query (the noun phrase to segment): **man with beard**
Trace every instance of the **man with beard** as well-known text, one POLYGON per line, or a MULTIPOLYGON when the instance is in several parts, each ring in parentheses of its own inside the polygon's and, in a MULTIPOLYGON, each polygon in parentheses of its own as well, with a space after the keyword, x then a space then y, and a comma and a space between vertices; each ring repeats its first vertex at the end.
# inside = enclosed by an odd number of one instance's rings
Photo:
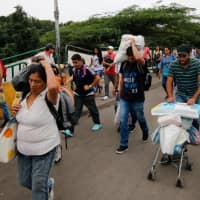
MULTIPOLYGON (((168 102, 174 102, 174 101, 178 102, 187 103, 188 105, 199 104, 200 104, 200 100, 199 96, 200 94, 200 63, 197 59, 193 58, 190 57, 191 48, 189 45, 183 44, 179 46, 178 45, 177 51, 178 55, 178 59, 171 63, 168 76, 167 83, 168 102), (173 92, 173 82, 176 81, 177 90, 176 91, 175 97, 174 99, 173 92)), ((199 129, 199 121, 195 120, 193 122, 193 126, 198 129, 199 129)))

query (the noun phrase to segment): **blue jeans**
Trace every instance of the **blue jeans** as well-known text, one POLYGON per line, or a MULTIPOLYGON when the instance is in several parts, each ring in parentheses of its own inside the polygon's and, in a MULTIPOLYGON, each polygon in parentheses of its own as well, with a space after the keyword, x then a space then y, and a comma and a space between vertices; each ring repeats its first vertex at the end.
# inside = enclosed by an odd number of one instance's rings
POLYGON ((123 99, 120 99, 120 137, 121 135, 120 144, 122 146, 128 146, 129 133, 128 126, 128 121, 129 113, 135 113, 135 117, 131 116, 135 119, 131 119, 134 121, 138 120, 139 122, 140 128, 142 129, 143 137, 144 138, 148 136, 148 129, 146 121, 144 114, 144 102, 137 102, 127 101, 123 99))
POLYGON ((167 93, 166 87, 167 77, 166 76, 162 76, 162 86, 166 93, 167 93))
POLYGON ((9 121, 11 118, 10 112, 8 106, 6 102, 2 102, 1 104, 0 102, 0 107, 1 107, 3 111, 4 119, 5 121, 9 121))
MULTIPOLYGON (((176 102, 185 103, 189 100, 189 98, 181 97, 183 96, 176 95, 176 102)), ((199 129, 199 119, 194 119, 193 121, 193 125, 198 131, 199 129)), ((200 105, 200 99, 199 97, 195 103, 200 105)))
POLYGON ((50 170, 52 166, 54 158, 55 152, 55 147, 54 149, 47 153, 43 155, 39 156, 26 156, 20 153, 18 153, 18 171, 20 184, 25 187, 31 190, 32 192, 32 200, 48 200, 49 194, 49 186, 50 188, 49 182, 50 184, 49 178, 50 170))
POLYGON ((105 92, 105 96, 109 96, 109 84, 111 80, 112 83, 114 87, 115 78, 115 75, 109 75, 104 73, 104 82, 105 92))

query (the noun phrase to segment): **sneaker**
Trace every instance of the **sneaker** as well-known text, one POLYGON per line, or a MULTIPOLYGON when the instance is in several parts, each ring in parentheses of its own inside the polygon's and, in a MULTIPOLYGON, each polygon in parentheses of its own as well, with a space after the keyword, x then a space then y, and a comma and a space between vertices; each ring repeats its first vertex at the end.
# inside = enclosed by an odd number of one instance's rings
POLYGON ((143 135, 143 139, 142 137, 143 143, 147 143, 148 141, 148 133, 147 135, 143 135))
POLYGON ((136 129, 135 126, 130 126, 128 127, 129 133, 134 133, 136 129))
POLYGON ((55 164, 59 163, 62 159, 62 146, 60 145, 58 146, 57 146, 55 154, 54 161, 55 164))
POLYGON ((128 150, 128 146, 121 146, 121 144, 117 150, 116 149, 116 154, 122 154, 128 150))
POLYGON ((108 96, 104 96, 103 99, 104 100, 108 100, 110 98, 108 96))
POLYGON ((63 131, 64 134, 69 137, 73 137, 73 133, 68 129, 67 129, 63 131))
POLYGON ((101 129, 102 127, 102 125, 100 124, 94 124, 94 126, 90 129, 93 131, 97 131, 101 129))
POLYGON ((49 184, 48 182, 49 186, 49 195, 48 200, 53 200, 54 198, 54 178, 51 177, 49 180, 49 184))

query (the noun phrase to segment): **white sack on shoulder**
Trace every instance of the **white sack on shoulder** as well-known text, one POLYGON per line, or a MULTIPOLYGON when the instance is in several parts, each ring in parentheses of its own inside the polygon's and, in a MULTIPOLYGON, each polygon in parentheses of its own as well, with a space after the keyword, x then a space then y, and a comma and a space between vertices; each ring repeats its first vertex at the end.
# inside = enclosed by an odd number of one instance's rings
POLYGON ((120 45, 118 51, 114 60, 114 63, 117 63, 125 61, 127 59, 126 50, 131 44, 131 40, 134 39, 135 39, 136 48, 137 48, 141 55, 143 55, 143 51, 144 43, 145 43, 144 41, 144 37, 140 35, 136 36, 129 34, 124 34, 123 36, 122 34, 120 45))

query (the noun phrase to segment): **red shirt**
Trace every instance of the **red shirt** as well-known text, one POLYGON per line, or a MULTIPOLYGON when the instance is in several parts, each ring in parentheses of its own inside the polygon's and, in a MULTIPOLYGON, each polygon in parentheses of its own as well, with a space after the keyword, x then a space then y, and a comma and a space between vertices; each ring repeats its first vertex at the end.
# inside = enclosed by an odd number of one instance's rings
POLYGON ((150 51, 149 47, 144 47, 143 50, 143 58, 146 59, 150 59, 150 51))
MULTIPOLYGON (((104 74, 111 75, 115 75, 116 74, 115 65, 114 65, 108 69, 104 68, 104 74)), ((117 54, 114 53, 110 54, 106 54, 104 57, 104 58, 108 57, 112 59, 114 62, 114 59, 116 55, 117 54)))

